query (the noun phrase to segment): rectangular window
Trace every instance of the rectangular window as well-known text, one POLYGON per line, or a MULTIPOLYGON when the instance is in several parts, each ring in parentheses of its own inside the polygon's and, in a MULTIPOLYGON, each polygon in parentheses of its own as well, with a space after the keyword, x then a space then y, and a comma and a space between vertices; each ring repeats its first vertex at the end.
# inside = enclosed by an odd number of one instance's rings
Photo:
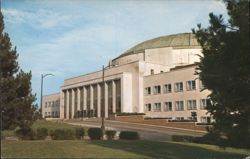
POLYGON ((165 111, 172 111, 172 102, 165 102, 164 112, 165 111))
POLYGON ((161 111, 161 103, 154 103, 154 111, 157 111, 155 112, 160 111, 161 111))
POLYGON ((201 99, 200 102, 200 109, 204 110, 204 108, 205 110, 208 104, 209 100, 209 99, 201 99))
POLYGON ((179 83, 175 83, 175 92, 182 92, 183 90, 183 82, 177 82, 179 83))
POLYGON ((164 93, 170 93, 172 91, 171 84, 165 84, 164 87, 164 93))
POLYGON ((175 104, 175 110, 178 111, 183 111, 184 109, 184 102, 182 101, 176 101, 175 104))
POLYGON ((151 95, 151 87, 147 87, 146 89, 145 87, 145 95, 151 95))
POLYGON ((192 81, 187 81, 187 89, 188 91, 193 90, 197 89, 196 88, 196 84, 195 80, 190 80, 192 81))
POLYGON ((201 116, 200 119, 201 119, 201 123, 211 123, 211 117, 205 116, 201 116))
POLYGON ((149 103, 150 104, 145 104, 145 110, 147 111, 151 111, 151 104, 149 103))
POLYGON ((177 117, 174 119, 179 120, 181 120, 179 121, 184 120, 184 117, 177 117))
POLYGON ((47 112, 45 112, 45 118, 47 116, 47 112))
POLYGON ((154 94, 160 94, 161 92, 161 86, 159 84, 158 86, 154 86, 154 94))
POLYGON ((45 108, 47 108, 47 102, 45 102, 45 108))
POLYGON ((190 110, 196 110, 197 109, 197 105, 196 100, 187 100, 187 109, 190 110))

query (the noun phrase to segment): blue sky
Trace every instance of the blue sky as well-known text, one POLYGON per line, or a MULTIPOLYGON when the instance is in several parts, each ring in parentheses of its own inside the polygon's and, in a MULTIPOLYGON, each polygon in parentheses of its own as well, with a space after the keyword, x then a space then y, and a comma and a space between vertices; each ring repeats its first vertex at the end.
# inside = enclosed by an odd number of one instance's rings
POLYGON ((49 94, 58 92, 63 84, 64 79, 80 75, 101 69, 102 65, 107 64, 109 60, 116 57, 134 45, 143 41, 160 36, 191 31, 200 22, 204 27, 208 25, 208 15, 211 11, 216 14, 222 14, 226 19, 228 18, 226 8, 222 1, 214 0, 117 0, 2 0, 2 10, 4 15, 5 25, 5 31, 9 33, 13 46, 16 46, 19 54, 18 62, 21 68, 26 71, 32 70, 32 85, 33 93, 37 93, 37 103, 40 103, 40 82, 41 74, 50 73, 56 75, 52 77, 47 77, 44 81, 44 94, 49 94))

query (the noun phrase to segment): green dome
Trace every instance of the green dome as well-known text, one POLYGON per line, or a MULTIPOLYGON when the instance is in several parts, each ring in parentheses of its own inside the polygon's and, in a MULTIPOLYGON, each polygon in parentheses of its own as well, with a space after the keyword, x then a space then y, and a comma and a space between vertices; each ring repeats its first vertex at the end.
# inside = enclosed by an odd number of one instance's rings
POLYGON ((131 48, 119 56, 118 58, 121 57, 133 54, 138 54, 136 53, 144 52, 146 48, 147 49, 159 48, 166 47, 176 47, 174 48, 189 47, 200 46, 197 41, 194 34, 190 33, 182 33, 178 34, 170 35, 158 37, 153 39, 142 42, 131 48))

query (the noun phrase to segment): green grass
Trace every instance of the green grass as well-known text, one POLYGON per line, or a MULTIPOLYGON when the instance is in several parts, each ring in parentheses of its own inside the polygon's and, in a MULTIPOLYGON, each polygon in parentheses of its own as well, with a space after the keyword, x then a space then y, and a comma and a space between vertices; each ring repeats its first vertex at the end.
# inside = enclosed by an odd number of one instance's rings
POLYGON ((126 141, 122 140, 118 141, 90 141, 70 140, 68 141, 39 140, 35 141, 2 141, 2 157, 11 158, 15 158, 19 157, 26 158, 41 158, 39 157, 48 158, 158 158, 181 159, 183 158, 188 159, 237 159, 241 159, 249 155, 250 155, 250 150, 242 149, 235 149, 231 148, 221 149, 216 146, 200 144, 181 143, 169 142, 158 142, 138 140, 139 141, 126 141))
MULTIPOLYGON (((60 122, 56 121, 49 121, 43 120, 39 120, 37 121, 32 125, 32 129, 36 130, 38 128, 47 128, 48 130, 48 131, 56 129, 74 129, 78 127, 81 127, 79 126, 75 126, 60 122)), ((2 131, 2 136, 7 137, 15 136, 15 132, 14 131, 16 130, 4 130, 6 131, 2 131)))

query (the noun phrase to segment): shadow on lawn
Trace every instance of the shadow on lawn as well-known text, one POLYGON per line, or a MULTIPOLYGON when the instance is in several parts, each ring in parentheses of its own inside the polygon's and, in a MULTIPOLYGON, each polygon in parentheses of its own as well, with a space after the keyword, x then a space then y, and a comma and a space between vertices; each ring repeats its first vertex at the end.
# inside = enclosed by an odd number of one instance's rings
POLYGON ((91 141, 92 144, 104 147, 121 150, 133 153, 140 155, 143 155, 150 158, 156 158, 177 159, 229 159, 242 159, 247 156, 243 155, 236 154, 225 152, 219 152, 203 148, 175 143, 159 142, 153 141, 149 141, 151 142, 141 140, 139 141, 121 141, 121 139, 118 143, 118 141, 91 141))

